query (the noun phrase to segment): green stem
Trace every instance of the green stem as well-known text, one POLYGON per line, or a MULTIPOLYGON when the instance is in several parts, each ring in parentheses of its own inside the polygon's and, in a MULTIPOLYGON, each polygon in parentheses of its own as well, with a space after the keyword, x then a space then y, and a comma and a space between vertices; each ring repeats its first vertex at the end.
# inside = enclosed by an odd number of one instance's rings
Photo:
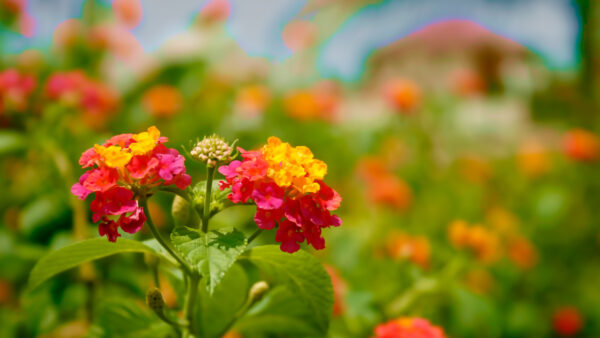
POLYGON ((212 183, 214 175, 216 168, 214 167, 207 167, 207 172, 206 189, 204 199, 204 205, 202 219, 202 230, 205 234, 208 230, 208 226, 210 215, 210 207, 212 188, 212 183))
POLYGON ((184 332, 183 336, 185 337, 190 333, 196 336, 195 317, 195 309, 199 286, 199 282, 201 278, 199 274, 193 274, 189 276, 188 285, 186 296, 184 300, 184 316, 188 322, 188 328, 184 332))
POLYGON ((257 237, 263 232, 263 229, 258 228, 249 238, 248 237, 247 244, 249 244, 257 237))
POLYGON ((152 220, 148 207, 146 198, 141 198, 139 201, 143 208, 143 210, 146 216, 146 222, 152 234, 165 250, 179 263, 181 267, 187 275, 192 275, 193 271, 186 261, 178 255, 168 242, 164 239, 155 226, 152 220))

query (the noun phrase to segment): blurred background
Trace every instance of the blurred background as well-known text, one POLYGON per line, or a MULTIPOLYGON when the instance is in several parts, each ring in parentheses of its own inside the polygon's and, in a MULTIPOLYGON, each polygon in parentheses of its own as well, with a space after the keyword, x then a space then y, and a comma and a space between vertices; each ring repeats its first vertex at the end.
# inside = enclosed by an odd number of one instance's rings
MULTIPOLYGON (((378 323, 402 316, 420 316, 443 328, 450 337, 600 337, 600 183, 599 160, 600 56, 600 3, 593 0, 406 0, 386 1, 364 0, 188 0, 0 0, 0 337, 56 337, 117 336, 110 328, 120 325, 111 312, 117 302, 130 302, 137 317, 153 319, 141 301, 153 280, 142 255, 125 255, 104 259, 63 274, 32 292, 25 287, 31 266, 46 252, 82 239, 98 236, 97 226, 90 221, 88 204, 70 195, 70 187, 83 171, 76 162, 83 151, 117 133, 139 132, 155 124, 175 149, 215 132, 247 149, 257 148, 272 134, 294 145, 305 145, 328 164, 327 182, 342 194, 342 226, 325 232, 327 249, 315 252, 333 278, 336 302, 329 337, 369 337, 378 323)), ((216 217, 216 225, 234 224, 250 234, 254 228, 252 207, 235 207, 216 217)), ((172 196, 158 194, 150 206, 156 223, 166 232, 174 225, 170 215, 172 196)), ((257 332, 247 325, 231 333, 231 337, 296 337, 295 331, 257 332)), ((170 308, 183 301, 166 275, 160 285, 170 308)), ((192 177, 201 177, 203 166, 187 161, 192 177)), ((274 233, 265 233, 259 240, 274 244, 274 233)), ((143 231, 122 237, 148 238, 143 231)))

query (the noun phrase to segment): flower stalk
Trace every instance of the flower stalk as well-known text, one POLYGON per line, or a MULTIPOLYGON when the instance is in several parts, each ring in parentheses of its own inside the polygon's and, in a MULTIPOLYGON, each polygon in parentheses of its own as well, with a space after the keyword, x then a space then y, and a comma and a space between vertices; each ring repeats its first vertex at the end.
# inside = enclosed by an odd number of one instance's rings
POLYGON ((171 246, 170 243, 165 240, 159 232, 152 220, 147 203, 147 199, 145 198, 140 198, 139 202, 142 207, 147 219, 146 218, 146 223, 152 234, 165 250, 179 263, 181 267, 187 275, 192 275, 193 271, 189 265, 184 259, 179 256, 171 246))

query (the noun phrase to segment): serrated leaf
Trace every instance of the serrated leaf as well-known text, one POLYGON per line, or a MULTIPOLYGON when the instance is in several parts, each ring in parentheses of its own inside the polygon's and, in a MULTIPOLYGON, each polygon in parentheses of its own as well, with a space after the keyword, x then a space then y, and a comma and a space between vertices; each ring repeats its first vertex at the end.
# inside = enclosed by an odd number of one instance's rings
POLYGON ((248 280, 245 272, 238 264, 234 264, 225 275, 221 282, 215 289, 212 295, 203 287, 198 298, 197 316, 199 321, 197 327, 200 331, 198 336, 206 338, 217 338, 221 337, 232 322, 237 312, 245 302, 248 291, 248 280))
POLYGON ((245 257, 262 271, 279 283, 286 285, 293 294, 307 307, 308 311, 312 316, 311 320, 320 334, 325 335, 327 331, 331 317, 333 304, 333 290, 330 277, 316 258, 309 254, 303 251, 299 251, 293 254, 283 253, 277 245, 269 245, 253 248, 245 257))
POLYGON ((255 305, 241 318, 235 324, 234 329, 249 336, 268 333, 278 335, 283 335, 287 337, 317 337, 322 335, 312 324, 310 319, 311 313, 302 301, 285 285, 280 285, 275 287, 266 294, 264 298, 255 305))
POLYGON ((147 308, 143 308, 138 305, 135 300, 119 299, 111 299, 103 302, 96 308, 95 315, 94 324, 89 333, 89 337, 129 337, 133 338, 154 337, 175 337, 173 330, 169 325, 163 322, 153 313, 147 308))
POLYGON ((229 230, 211 231, 206 234, 202 233, 198 230, 186 227, 176 227, 171 234, 171 239, 174 246, 195 269, 201 273, 206 281, 207 290, 212 294, 214 290, 226 273, 246 247, 247 241, 243 234, 239 230, 235 229, 229 230))
POLYGON ((145 252, 153 254, 157 254, 155 250, 141 242, 120 238, 115 243, 110 242, 105 238, 94 238, 75 243, 61 248, 48 254, 40 259, 33 268, 29 277, 29 286, 32 290, 48 279, 59 273, 89 261, 109 256, 114 254, 128 252, 145 252))

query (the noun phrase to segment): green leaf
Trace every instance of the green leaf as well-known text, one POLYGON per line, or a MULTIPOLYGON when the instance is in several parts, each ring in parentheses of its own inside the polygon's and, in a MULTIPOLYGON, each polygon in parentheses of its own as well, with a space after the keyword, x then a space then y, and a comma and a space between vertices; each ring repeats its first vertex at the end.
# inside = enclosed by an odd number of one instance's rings
POLYGON ((247 241, 243 234, 238 229, 233 229, 227 232, 220 232, 227 230, 223 229, 219 231, 214 230, 204 234, 195 229, 184 227, 176 227, 171 234, 171 239, 174 246, 194 268, 202 274, 206 280, 206 287, 211 295, 214 290, 226 273, 246 247, 247 241))
POLYGON ((301 300, 289 288, 284 285, 280 285, 275 287, 266 294, 265 297, 254 306, 241 318, 235 324, 234 329, 251 336, 269 333, 276 335, 282 335, 288 337, 315 337, 322 336, 319 329, 312 325, 310 318, 312 314, 301 300))
POLYGON ((0 131, 0 155, 4 155, 16 152, 26 148, 27 144, 27 139, 22 134, 12 131, 6 130, 2 130, 4 131, 0 131))
POLYGON ((245 272, 238 264, 234 264, 225 275, 221 282, 215 289, 211 296, 206 289, 202 286, 199 294, 197 312, 199 323, 195 326, 200 329, 199 336, 207 338, 217 338, 222 336, 234 319, 237 312, 242 306, 246 299, 248 291, 248 280, 245 272))
POLYGON ((315 327, 321 335, 325 335, 327 332, 332 313, 333 301, 333 291, 330 277, 316 258, 309 254, 303 251, 299 251, 293 254, 283 253, 277 245, 268 245, 254 248, 249 252, 247 259, 255 265, 262 271, 279 283, 283 284, 307 307, 308 311, 312 316, 311 320, 315 327))
POLYGON ((101 303, 96 309, 94 323, 89 334, 90 337, 130 337, 134 338, 153 337, 175 337, 173 330, 169 325, 163 322, 151 311, 146 307, 140 307, 134 299, 110 299, 101 303))
POLYGON ((96 238, 83 241, 66 246, 50 253, 40 259, 36 264, 32 270, 29 279, 29 286, 32 290, 48 279, 59 273, 89 261, 109 256, 114 254, 128 252, 144 252, 156 254, 154 249, 140 242, 123 238, 119 239, 114 243, 110 242, 105 238, 96 238))

